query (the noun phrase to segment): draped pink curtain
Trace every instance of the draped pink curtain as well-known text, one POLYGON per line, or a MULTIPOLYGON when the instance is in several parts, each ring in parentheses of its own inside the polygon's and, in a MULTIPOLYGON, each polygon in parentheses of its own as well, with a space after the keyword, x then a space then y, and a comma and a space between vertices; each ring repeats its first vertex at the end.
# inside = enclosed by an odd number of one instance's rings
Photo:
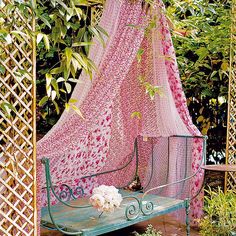
MULTIPOLYGON (((149 15, 142 9, 141 0, 133 4, 126 0, 116 1, 108 0, 100 24, 109 34, 105 49, 95 40, 95 45, 91 47, 90 58, 97 64, 98 72, 94 74, 91 82, 83 72, 80 78, 82 82, 77 85, 73 93, 72 97, 78 100, 77 105, 81 110, 85 118, 84 120, 72 111, 63 113, 61 119, 45 137, 39 141, 37 146, 38 168, 37 174, 38 186, 38 209, 46 205, 46 191, 41 189, 45 184, 44 172, 42 168, 41 160, 44 156, 50 159, 52 181, 56 186, 66 182, 72 186, 82 186, 85 190, 86 194, 90 194, 94 186, 101 184, 122 185, 132 174, 135 163, 133 161, 124 171, 85 180, 79 179, 83 176, 117 168, 126 162, 133 153, 134 138, 139 137, 139 149, 141 153, 139 175, 143 184, 145 184, 149 175, 151 150, 147 142, 142 142, 142 137, 148 137, 154 140, 155 155, 163 160, 167 159, 167 152, 163 151, 166 144, 163 140, 173 135, 201 135, 192 123, 186 103, 179 76, 175 55, 167 22, 163 12, 163 4, 158 0, 152 13, 156 18, 156 26, 148 33, 142 28, 146 27, 150 19, 149 15), (143 76, 147 82, 153 85, 161 86, 164 93, 163 97, 156 95, 152 101, 145 91, 145 87, 138 81, 138 76, 143 76), (137 52, 141 48, 145 51, 140 64, 137 60, 137 52), (142 115, 141 119, 131 118, 131 113, 139 111, 142 115), (130 24, 135 25, 143 27, 131 27, 130 24)), ((193 172, 198 168, 201 158, 202 144, 197 138, 191 145, 191 158, 190 168, 193 172)), ((182 144, 180 140, 174 142, 175 147, 170 159, 171 163, 175 163, 172 169, 176 168, 177 161, 182 157, 178 150, 182 144)), ((201 214, 202 201, 194 200, 191 213, 194 218, 198 218, 201 214)), ((161 183, 158 172, 167 169, 163 161, 162 165, 155 164, 154 181, 151 185, 161 183)), ((195 194, 202 179, 202 173, 200 173, 191 184, 191 193, 195 194)), ((178 171, 183 167, 183 163, 178 161, 178 171)), ((172 170, 173 178, 169 176, 170 180, 176 178, 176 173, 172 170)), ((52 197, 52 204, 56 204, 56 199, 52 197)))

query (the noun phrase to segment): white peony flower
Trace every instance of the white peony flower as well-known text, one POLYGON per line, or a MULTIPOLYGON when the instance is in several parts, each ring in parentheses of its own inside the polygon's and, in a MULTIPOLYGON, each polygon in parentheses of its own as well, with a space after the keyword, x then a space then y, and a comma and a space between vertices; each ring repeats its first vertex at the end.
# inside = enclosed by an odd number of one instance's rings
POLYGON ((105 201, 104 197, 98 194, 94 194, 90 199, 91 204, 95 207, 102 207, 104 205, 105 201))
POLYGON ((118 189, 117 190, 114 186, 110 186, 102 185, 98 187, 93 189, 93 193, 91 197, 90 196, 90 201, 91 205, 101 212, 114 212, 115 209, 119 207, 122 201, 122 197, 118 189))

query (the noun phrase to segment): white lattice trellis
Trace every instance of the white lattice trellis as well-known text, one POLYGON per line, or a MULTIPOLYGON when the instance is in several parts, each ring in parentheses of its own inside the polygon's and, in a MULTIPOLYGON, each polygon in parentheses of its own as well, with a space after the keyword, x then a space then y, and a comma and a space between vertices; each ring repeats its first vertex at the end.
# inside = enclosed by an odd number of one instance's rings
MULTIPOLYGON (((228 108, 228 112, 227 133, 227 137, 226 158, 227 164, 234 165, 236 165, 236 0, 232 0, 232 18, 231 39, 231 47, 230 58, 231 62, 230 71, 229 89, 228 108)), ((236 191, 236 173, 230 172, 226 174, 225 187, 226 190, 232 189, 236 191)))
POLYGON ((16 8, 10 8, 12 1, 4 0, 1 3, 0 13, 6 18, 5 26, 9 27, 9 32, 10 42, 0 42, 0 64, 1 68, 0 79, 0 154, 0 235, 15 236, 27 236, 36 235, 36 174, 35 157, 36 153, 35 148, 35 88, 35 41, 29 33, 34 31, 34 21, 30 9, 28 9, 27 17, 16 8))
POLYGON ((106 0, 101 0, 100 3, 95 5, 96 6, 91 7, 91 25, 93 25, 93 26, 98 24, 101 18, 103 12, 103 8, 105 1, 106 0))

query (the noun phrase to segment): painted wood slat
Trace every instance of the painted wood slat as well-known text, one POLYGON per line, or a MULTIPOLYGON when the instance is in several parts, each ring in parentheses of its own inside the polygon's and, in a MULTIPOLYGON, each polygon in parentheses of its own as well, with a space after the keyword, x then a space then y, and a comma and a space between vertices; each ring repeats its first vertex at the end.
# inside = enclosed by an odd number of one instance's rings
MULTIPOLYGON (((52 210, 55 222, 59 225, 66 228, 67 230, 72 232, 81 231, 87 236, 91 235, 92 236, 99 235, 119 229, 141 222, 147 220, 156 216, 166 214, 185 207, 185 201, 183 200, 157 196, 155 195, 148 195, 145 197, 145 201, 152 201, 154 204, 154 209, 152 215, 145 216, 142 214, 137 218, 133 220, 127 220, 125 214, 125 210, 128 205, 136 203, 136 201, 131 199, 124 199, 120 208, 113 213, 104 213, 99 219, 100 212, 93 208, 89 208, 75 209, 67 207, 61 204, 56 205, 52 207, 52 210)), ((48 225, 52 225, 52 223, 48 213, 47 207, 42 209, 42 220, 45 224, 46 221, 48 225)), ((74 205, 83 205, 88 203, 88 198, 85 198, 72 201, 70 202, 74 205)), ((132 193, 131 197, 134 196, 140 198, 144 195, 140 193, 132 193)), ((121 195, 128 195, 126 193, 121 195)))

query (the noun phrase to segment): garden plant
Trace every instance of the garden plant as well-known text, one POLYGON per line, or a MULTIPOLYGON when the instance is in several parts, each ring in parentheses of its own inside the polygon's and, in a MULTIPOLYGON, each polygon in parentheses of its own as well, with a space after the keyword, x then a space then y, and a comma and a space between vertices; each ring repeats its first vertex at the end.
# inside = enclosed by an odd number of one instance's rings
POLYGON ((205 197, 205 205, 204 209, 205 213, 205 217, 200 220, 200 234, 203 236, 231 236, 236 235, 236 193, 232 191, 229 191, 225 193, 219 188, 217 192, 213 191, 210 189, 207 191, 207 195, 205 197))

